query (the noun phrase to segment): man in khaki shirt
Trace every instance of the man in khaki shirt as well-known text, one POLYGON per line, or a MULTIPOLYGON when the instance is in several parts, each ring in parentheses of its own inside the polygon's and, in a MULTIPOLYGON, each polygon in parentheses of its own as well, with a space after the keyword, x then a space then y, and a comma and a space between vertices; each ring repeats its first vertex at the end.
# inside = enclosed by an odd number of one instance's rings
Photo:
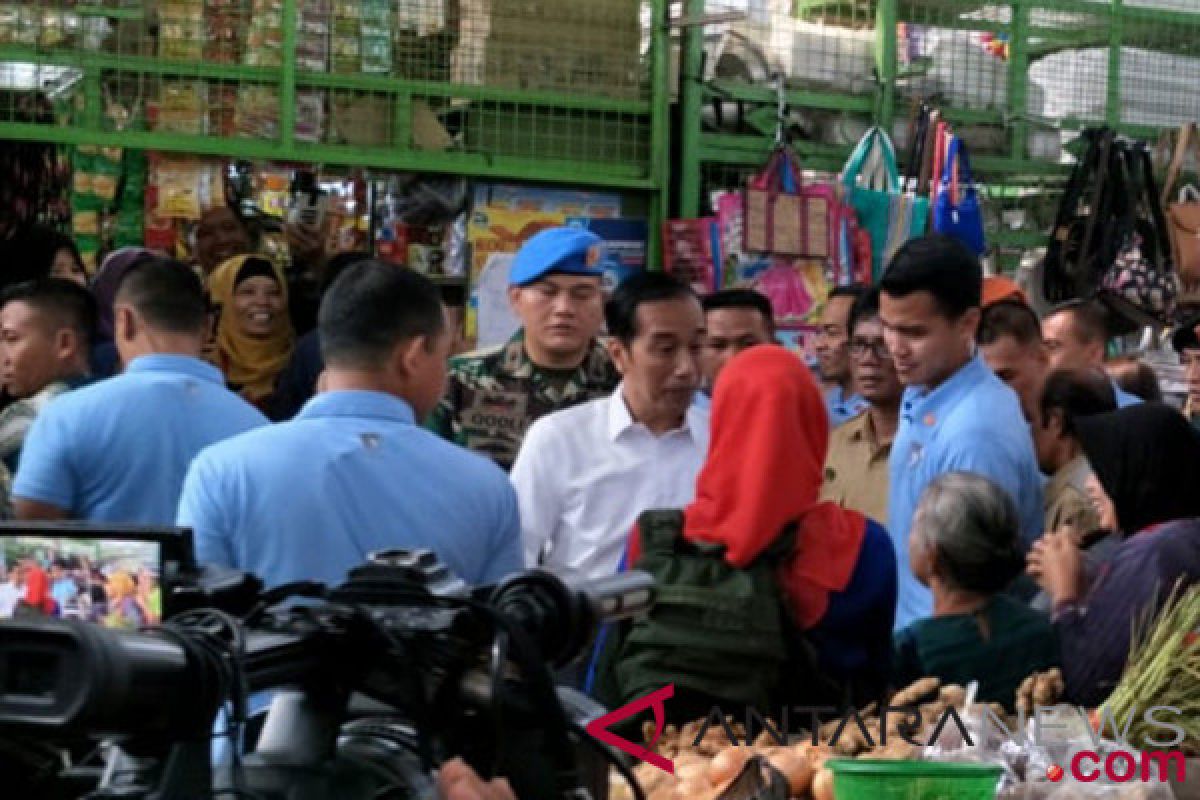
POLYGON ((1099 368, 1055 370, 1046 378, 1032 428, 1035 448, 1041 470, 1051 477, 1045 488, 1045 529, 1052 532, 1069 525, 1081 539, 1098 527, 1098 517, 1086 493, 1085 484, 1092 471, 1074 433, 1073 418, 1116 410, 1116 398, 1108 377, 1099 368))
POLYGON ((822 499, 836 502, 844 507, 856 510, 883 524, 887 521, 890 449, 898 426, 899 408, 904 388, 898 378, 883 338, 883 327, 879 315, 879 291, 871 288, 856 301, 851 311, 848 324, 850 365, 855 386, 868 404, 867 410, 832 431, 825 469, 822 499))

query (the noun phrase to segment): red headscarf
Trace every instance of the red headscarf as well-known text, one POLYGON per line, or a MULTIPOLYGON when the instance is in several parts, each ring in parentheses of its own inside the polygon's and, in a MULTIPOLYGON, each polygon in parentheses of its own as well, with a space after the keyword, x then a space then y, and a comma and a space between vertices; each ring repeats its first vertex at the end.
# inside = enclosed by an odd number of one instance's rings
MULTIPOLYGON (((726 547, 726 558, 734 567, 746 566, 774 542, 789 522, 798 523, 792 557, 783 568, 780 576, 799 625, 805 629, 819 622, 827 610, 829 594, 847 587, 861 550, 866 524, 864 516, 818 500, 829 437, 828 413, 821 394, 810 372, 797 357, 780 346, 758 346, 741 353, 725 366, 717 381, 713 398, 708 456, 697 482, 696 500, 686 508, 684 535, 688 540, 720 543, 726 547)), ((630 564, 641 543, 634 541, 630 564)))

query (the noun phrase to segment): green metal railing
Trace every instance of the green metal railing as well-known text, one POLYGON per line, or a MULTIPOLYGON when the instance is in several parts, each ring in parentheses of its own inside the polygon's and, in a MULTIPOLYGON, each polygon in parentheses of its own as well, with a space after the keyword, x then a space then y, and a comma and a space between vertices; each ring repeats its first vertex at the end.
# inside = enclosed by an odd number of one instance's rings
POLYGON ((540 0, 275 0, 20 0, 0 4, 0 88, 0 139, 107 146, 246 159, 306 162, 609 188, 645 195, 652 220, 662 219, 668 175, 668 25, 666 0, 598 0, 585 4, 540 0), (21 114, 21 95, 37 82, 56 101, 53 121, 21 114), (170 102, 192 103, 182 115, 170 102), (368 34, 367 19, 381 28, 368 34))
POLYGON ((745 21, 682 32, 680 215, 705 213, 709 190, 734 186, 765 159, 774 141, 776 95, 762 74, 778 71, 784 75, 789 131, 807 166, 824 171, 840 170, 859 132, 874 123, 893 133, 903 160, 907 148, 901 144, 914 104, 924 99, 939 108, 971 146, 973 164, 990 203, 989 238, 996 247, 1016 252, 1043 244, 1069 162, 1062 148, 1084 126, 1106 124, 1139 138, 1157 139, 1162 129, 1200 118, 1200 4, 1194 12, 1152 7, 1172 0, 872 0, 800 0, 751 4, 731 0, 685 0, 689 17, 722 11, 747 11, 745 21), (761 45, 752 53, 767 62, 739 76, 737 66, 754 58, 743 52, 731 71, 714 40, 740 35, 761 45), (714 122, 713 107, 728 109, 714 122), (1008 45, 990 54, 986 44, 1008 45))

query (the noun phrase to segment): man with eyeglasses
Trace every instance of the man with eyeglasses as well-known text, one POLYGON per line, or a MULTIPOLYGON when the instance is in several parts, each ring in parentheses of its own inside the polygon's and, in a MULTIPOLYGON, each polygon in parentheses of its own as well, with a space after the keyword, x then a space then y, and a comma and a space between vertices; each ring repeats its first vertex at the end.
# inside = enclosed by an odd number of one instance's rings
POLYGON ((864 412, 832 431, 825 468, 822 498, 860 512, 882 524, 887 522, 889 483, 889 458, 898 423, 900 404, 904 389, 898 378, 884 339, 880 312, 879 289, 871 288, 861 295, 851 308, 848 323, 850 368, 855 386, 868 405, 864 412))
POLYGON ((603 240, 586 230, 562 227, 545 230, 528 239, 513 259, 509 279, 509 301, 523 326, 506 344, 451 358, 446 393, 427 425, 447 439, 488 457, 507 471, 511 468, 530 424, 544 415, 612 394, 619 378, 605 347, 596 339, 603 325, 603 240))

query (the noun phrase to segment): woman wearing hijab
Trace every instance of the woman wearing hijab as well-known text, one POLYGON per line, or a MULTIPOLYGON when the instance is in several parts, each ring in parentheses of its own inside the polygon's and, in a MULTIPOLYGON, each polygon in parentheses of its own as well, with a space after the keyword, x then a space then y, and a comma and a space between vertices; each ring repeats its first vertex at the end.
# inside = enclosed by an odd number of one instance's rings
POLYGON ((1028 569, 1053 600, 1053 621, 1060 640, 1067 700, 1083 705, 1096 706, 1109 695, 1122 673, 1130 650, 1131 628, 1144 614, 1156 612, 1178 583, 1191 584, 1200 579, 1200 439, 1177 411, 1162 405, 1149 403, 1075 420, 1077 436, 1094 472, 1087 489, 1103 526, 1114 532, 1118 542, 1106 559, 1090 572, 1068 533, 1047 534, 1031 550, 1028 569))
MULTIPOLYGON (((794 531, 790 553, 784 556, 777 573, 793 624, 815 648, 819 673, 842 682, 841 692, 862 703, 878 698, 888 679, 897 581, 895 552, 889 536, 881 526, 858 513, 819 499, 829 435, 829 422, 821 392, 805 364, 781 346, 754 346, 735 357, 722 371, 713 395, 708 456, 697 480, 696 499, 683 511, 682 537, 689 542, 722 544, 728 564, 743 569, 774 545, 789 528, 794 531)), ((642 545, 635 529, 627 562, 635 566, 642 545)))
POLYGON ((229 387, 264 412, 269 412, 277 378, 291 357, 294 345, 294 335, 288 312, 286 279, 282 269, 263 256, 241 255, 224 261, 209 278, 209 291, 217 321, 214 361, 225 375, 229 387))
POLYGON ((119 368, 117 351, 113 343, 114 329, 114 305, 116 292, 122 279, 132 266, 143 258, 153 256, 152 251, 139 247, 125 247, 114 251, 105 257, 91 284, 91 291, 96 300, 97 319, 96 342, 93 348, 91 360, 91 372, 98 379, 113 376, 119 368))

